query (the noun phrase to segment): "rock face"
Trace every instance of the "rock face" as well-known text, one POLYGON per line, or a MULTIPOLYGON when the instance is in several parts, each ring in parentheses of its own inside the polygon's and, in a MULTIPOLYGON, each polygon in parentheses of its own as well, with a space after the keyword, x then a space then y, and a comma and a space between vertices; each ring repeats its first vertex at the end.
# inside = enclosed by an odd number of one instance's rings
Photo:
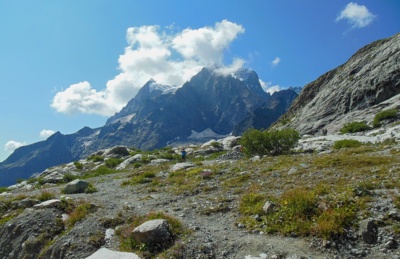
POLYGON ((293 127, 302 133, 313 133, 319 130, 325 129, 329 132, 338 132, 346 122, 357 121, 372 121, 375 114, 383 109, 392 108, 399 108, 400 80, 400 34, 397 34, 392 37, 374 42, 362 48, 353 55, 346 63, 326 73, 314 81, 305 86, 299 96, 292 104, 289 111, 279 120, 288 127, 293 127))
MULTIPOLYGON (((79 160, 99 150, 121 145, 143 149, 149 149, 160 148, 173 143, 192 142, 202 142, 216 136, 223 137, 231 133, 236 126, 235 134, 239 134, 249 127, 266 128, 286 111, 297 94, 294 90, 288 90, 270 95, 262 90, 257 74, 253 71, 243 69, 233 75, 222 75, 211 69, 205 68, 180 88, 161 85, 152 80, 145 84, 135 97, 118 113, 108 119, 105 125, 101 128, 93 129, 86 127, 74 134, 64 135, 58 132, 44 141, 19 148, 8 158, 0 164, 0 186, 6 186, 14 184, 18 178, 28 178, 32 175, 52 166, 79 160)), ((129 155, 126 148, 121 147, 115 150, 110 150, 112 157, 118 157, 129 155)))
POLYGON ((46 244, 50 240, 62 232, 64 228, 59 219, 62 212, 56 209, 48 208, 47 209, 35 210, 27 209, 19 216, 6 223, 6 226, 0 227, 0 258, 8 259, 19 258, 36 258, 41 250, 46 244))

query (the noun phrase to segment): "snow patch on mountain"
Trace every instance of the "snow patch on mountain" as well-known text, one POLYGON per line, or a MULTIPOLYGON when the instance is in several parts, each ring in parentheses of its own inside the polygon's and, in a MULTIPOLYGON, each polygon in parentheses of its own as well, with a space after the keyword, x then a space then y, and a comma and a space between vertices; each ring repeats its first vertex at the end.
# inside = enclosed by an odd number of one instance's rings
POLYGON ((208 128, 207 129, 201 132, 197 132, 193 130, 192 131, 191 135, 187 138, 190 139, 208 139, 217 138, 215 139, 223 138, 229 136, 229 134, 227 135, 222 135, 215 133, 212 129, 208 128))
POLYGON ((163 92, 160 94, 164 94, 175 93, 175 91, 180 87, 175 86, 165 85, 156 83, 156 81, 152 79, 150 80, 149 89, 150 93, 154 91, 159 91, 163 92))

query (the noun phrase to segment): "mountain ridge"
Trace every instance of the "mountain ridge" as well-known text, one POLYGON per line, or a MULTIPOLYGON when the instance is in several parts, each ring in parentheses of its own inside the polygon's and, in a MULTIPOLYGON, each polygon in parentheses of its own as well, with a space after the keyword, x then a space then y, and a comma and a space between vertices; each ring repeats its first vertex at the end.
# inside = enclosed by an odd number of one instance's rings
MULTIPOLYGON (((267 113, 275 113, 272 117, 276 119, 288 109, 290 104, 297 95, 294 91, 288 89, 287 99, 274 98, 280 94, 276 93, 271 95, 263 91, 256 72, 246 69, 240 70, 238 75, 222 75, 215 69, 204 68, 180 88, 158 84, 151 78, 139 91, 135 98, 131 99, 124 108, 106 121, 105 125, 96 129, 85 127, 76 133, 65 135, 58 133, 36 145, 32 144, 16 150, 10 157, 0 164, 0 186, 14 184, 17 178, 26 178, 47 168, 62 163, 67 163, 88 156, 96 151, 118 145, 123 145, 143 149, 153 149, 184 142, 196 142, 195 136, 202 136, 201 141, 207 140, 213 136, 225 136, 232 133, 237 124, 253 114, 256 109, 267 107, 267 113), (199 134, 207 130, 209 134, 199 134), (16 159, 23 156, 25 159, 16 159)), ((241 126, 240 129, 253 126, 251 120, 241 126)), ((268 120, 266 124, 271 124, 274 120, 268 120)))

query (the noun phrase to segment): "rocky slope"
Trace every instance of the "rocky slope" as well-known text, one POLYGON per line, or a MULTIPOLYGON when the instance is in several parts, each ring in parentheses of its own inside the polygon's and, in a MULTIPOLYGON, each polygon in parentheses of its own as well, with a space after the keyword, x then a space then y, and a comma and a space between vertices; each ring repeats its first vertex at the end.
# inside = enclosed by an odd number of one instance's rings
MULTIPOLYGON (((400 127, 397 122, 382 128, 360 134, 338 135, 301 139, 297 153, 288 156, 244 158, 237 148, 238 139, 234 137, 219 140, 217 144, 209 142, 201 146, 186 146, 189 156, 186 162, 179 161, 179 149, 166 149, 151 153, 142 153, 132 150, 128 153, 126 147, 117 147, 95 153, 92 159, 49 168, 36 178, 11 187, 0 195, 0 258, 87 258, 101 248, 108 248, 99 252, 108 254, 122 250, 125 234, 133 230, 129 226, 137 218, 152 212, 161 212, 178 220, 189 231, 175 239, 175 245, 162 254, 157 254, 163 258, 388 258, 399 258, 400 192, 400 164, 399 155, 400 127), (357 214, 342 234, 329 236, 328 240, 313 234, 304 236, 295 231, 287 235, 265 232, 269 222, 263 222, 264 213, 246 215, 241 209, 246 196, 260 193, 264 202, 274 197, 278 197, 291 190, 300 188, 320 189, 322 183, 330 187, 320 195, 321 201, 314 204, 323 210, 330 211, 326 202, 332 201, 338 209, 347 207, 349 201, 360 206, 354 208, 357 214), (71 175, 85 178, 98 192, 65 194, 66 179, 71 179, 71 175), (333 141, 344 138, 353 139, 372 144, 359 148, 344 150, 332 149, 333 141), (95 176, 106 160, 121 158, 116 173, 95 176), (77 210, 73 206, 85 205, 85 213, 76 221, 77 210), (353 161, 363 161, 352 167, 353 161), (51 200, 40 203, 46 197, 51 200), (261 224, 253 226, 252 221, 261 224)), ((151 257, 143 247, 135 251, 142 259, 151 257)))
POLYGON ((239 134, 249 127, 259 127, 266 128, 288 109, 297 94, 294 90, 290 89, 270 95, 262 90, 257 74, 253 71, 244 69, 233 75, 222 75, 211 69, 205 68, 181 87, 177 88, 158 84, 152 80, 145 84, 136 96, 118 113, 108 119, 106 125, 97 129, 84 128, 76 133, 68 135, 64 135, 58 132, 48 140, 19 148, 8 158, 0 164, 0 186, 7 186, 15 183, 18 178, 27 178, 33 174, 41 171, 48 167, 77 160, 86 156, 95 151, 117 145, 123 145, 143 149, 150 149, 159 148, 176 143, 199 142, 204 141, 216 136, 227 136, 236 128, 235 132, 239 134))
POLYGON ((313 133, 325 129, 329 132, 337 132, 346 122, 355 121, 364 121, 371 122, 374 115, 384 109, 394 108, 399 107, 400 81, 400 34, 397 34, 392 37, 374 42, 362 48, 356 53, 344 64, 326 73, 314 81, 306 85, 297 99, 294 101, 287 114, 281 118, 281 122, 285 122, 287 127, 293 127, 303 133, 313 133))

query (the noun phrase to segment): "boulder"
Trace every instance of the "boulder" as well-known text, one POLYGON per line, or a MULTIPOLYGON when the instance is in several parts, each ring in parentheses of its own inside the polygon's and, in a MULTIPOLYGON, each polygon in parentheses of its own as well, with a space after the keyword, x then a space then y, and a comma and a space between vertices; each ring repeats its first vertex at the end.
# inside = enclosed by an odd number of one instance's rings
POLYGON ((64 189, 64 193, 67 194, 79 193, 83 193, 85 189, 89 186, 89 183, 85 181, 78 179, 76 179, 66 185, 64 189))
POLYGON ((61 203, 62 202, 58 199, 51 199, 35 205, 32 207, 35 209, 52 208, 58 208, 61 203))
POLYGON ((263 211, 267 214, 269 214, 273 212, 274 212, 278 205, 270 201, 268 201, 264 204, 263 209, 263 211))
POLYGON ((160 244, 162 245, 168 243, 173 239, 169 231, 169 227, 168 222, 164 219, 157 219, 148 221, 137 227, 132 231, 132 235, 133 239, 139 242, 147 244, 160 244))
POLYGON ((115 146, 115 147, 108 149, 104 152, 103 156, 107 158, 111 158, 109 157, 116 158, 120 158, 125 157, 130 155, 129 150, 124 146, 115 146))
POLYGON ((125 160, 116 167, 116 170, 121 170, 126 168, 129 164, 133 164, 133 163, 141 161, 143 156, 141 155, 143 154, 137 154, 125 160))
POLYGON ((181 170, 187 169, 196 166, 192 163, 178 163, 174 165, 170 170, 171 172, 175 172, 181 170))
POLYGON ((378 227, 375 220, 371 219, 367 219, 360 222, 360 229, 359 229, 362 239, 365 243, 372 244, 376 243, 376 242, 378 238, 378 227))
POLYGON ((101 258, 108 259, 140 259, 140 257, 134 253, 122 252, 114 251, 103 247, 98 250, 90 256, 85 258, 86 259, 103 259, 101 258))
POLYGON ((159 165, 163 163, 169 162, 169 160, 167 159, 155 159, 150 161, 150 165, 159 165))

